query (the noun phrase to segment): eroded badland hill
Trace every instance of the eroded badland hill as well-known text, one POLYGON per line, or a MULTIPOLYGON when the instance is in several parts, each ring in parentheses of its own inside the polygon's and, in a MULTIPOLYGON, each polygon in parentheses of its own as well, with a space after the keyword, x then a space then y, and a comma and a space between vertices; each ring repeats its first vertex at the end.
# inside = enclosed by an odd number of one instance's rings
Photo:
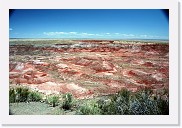
POLYGON ((26 86, 33 90, 36 90, 47 95, 52 94, 63 94, 69 92, 76 98, 80 99, 111 94, 115 93, 124 88, 125 88, 134 92, 148 86, 151 90, 168 89, 169 85, 169 47, 168 43, 152 43, 121 41, 97 40, 68 40, 66 41, 29 41, 29 43, 24 43, 27 41, 18 41, 10 42, 9 67, 9 72, 10 86, 12 87, 21 85, 26 86))

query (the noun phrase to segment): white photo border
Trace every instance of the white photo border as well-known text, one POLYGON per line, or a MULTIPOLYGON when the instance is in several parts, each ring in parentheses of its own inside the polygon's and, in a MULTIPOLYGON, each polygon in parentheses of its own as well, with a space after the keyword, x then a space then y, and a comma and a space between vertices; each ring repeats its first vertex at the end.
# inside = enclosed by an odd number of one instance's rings
POLYGON ((0 54, 1 62, 0 83, 1 81, 0 90, 0 105, 2 125, 25 125, 29 124, 36 125, 179 125, 179 78, 178 74, 179 70, 178 49, 179 44, 178 43, 178 1, 174 0, 111 0, 106 0, 102 1, 94 0, 67 0, 63 1, 59 0, 32 0, 28 1, 10 0, 2 0, 0 7, 0 17, 1 21, 0 26, 0 35, 1 33, 0 42, 0 54), (169 115, 93 115, 87 116, 89 115, 9 115, 9 52, 9 9, 169 9, 169 115))

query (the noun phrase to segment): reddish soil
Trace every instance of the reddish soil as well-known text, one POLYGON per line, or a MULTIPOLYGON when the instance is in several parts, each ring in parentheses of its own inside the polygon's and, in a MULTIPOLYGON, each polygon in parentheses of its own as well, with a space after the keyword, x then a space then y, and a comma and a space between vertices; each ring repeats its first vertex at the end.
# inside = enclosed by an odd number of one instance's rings
POLYGON ((169 48, 168 44, 149 44, 141 43, 137 44, 123 43, 115 43, 115 41, 101 40, 78 40, 71 44, 56 44, 51 46, 37 47, 30 45, 10 45, 10 59, 9 70, 10 86, 23 85, 39 91, 48 95, 54 93, 58 94, 70 92, 77 98, 87 98, 100 95, 106 95, 115 93, 124 88, 132 91, 136 91, 142 88, 147 87, 155 90, 158 89, 168 88, 169 84, 169 58, 168 56, 169 48))

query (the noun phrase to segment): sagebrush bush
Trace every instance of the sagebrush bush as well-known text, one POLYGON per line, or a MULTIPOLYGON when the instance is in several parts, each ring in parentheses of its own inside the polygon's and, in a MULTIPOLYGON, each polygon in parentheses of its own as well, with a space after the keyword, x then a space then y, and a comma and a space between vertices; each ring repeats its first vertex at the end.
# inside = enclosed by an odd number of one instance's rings
POLYGON ((58 106, 59 102, 59 97, 60 99, 59 95, 51 95, 47 97, 46 102, 51 105, 52 105, 52 107, 58 106))
POLYGON ((30 91, 28 88, 24 87, 18 87, 16 88, 10 88, 9 93, 9 101, 10 103, 21 102, 33 101, 34 102, 40 101, 42 99, 42 95, 38 92, 30 91))
POLYGON ((153 95, 149 92, 151 91, 148 91, 144 90, 146 91, 141 91, 136 94, 135 95, 131 101, 130 106, 130 114, 135 115, 154 115, 158 113, 157 102, 154 100, 153 100, 151 96, 153 95))
POLYGON ((28 97, 28 101, 29 101, 32 102, 30 101, 37 102, 42 100, 42 94, 36 91, 34 93, 33 91, 29 93, 28 97))
POLYGON ((135 96, 132 100, 130 107, 130 108, 132 111, 131 110, 131 114, 136 115, 164 115, 169 114, 169 110, 168 97, 166 98, 168 99, 162 99, 162 96, 164 95, 160 95, 154 94, 151 90, 147 89, 143 89, 145 90, 142 90, 135 94, 135 96))
POLYGON ((28 96, 30 92, 28 88, 24 87, 17 87, 16 90, 16 101, 19 102, 26 102, 28 98, 28 96))
POLYGON ((9 91, 9 102, 11 103, 15 103, 16 101, 16 92, 14 88, 11 88, 9 91))
POLYGON ((169 100, 167 99, 163 99, 160 97, 158 97, 157 102, 157 106, 159 110, 158 109, 159 112, 158 113, 162 115, 169 115, 169 100))
POLYGON ((68 93, 67 93, 63 95, 62 98, 63 102, 62 103, 62 108, 68 110, 72 107, 73 102, 73 98, 72 94, 68 93))
POLYGON ((165 94, 166 98, 161 98, 164 96, 162 95, 155 94, 149 89, 144 89, 138 92, 134 93, 133 93, 127 90, 122 90, 117 94, 115 94, 111 96, 107 99, 101 99, 96 103, 98 104, 89 104, 87 102, 84 106, 80 106, 80 110, 81 114, 86 114, 84 115, 92 114, 115 115, 168 115, 169 113, 169 108, 168 95, 165 94))
POLYGON ((100 109, 102 110, 102 114, 107 115, 118 115, 129 114, 129 109, 131 96, 131 92, 125 89, 123 90, 122 90, 117 94, 112 95, 109 99, 105 100, 102 100, 98 101, 100 109))
POLYGON ((80 107, 77 111, 77 114, 84 115, 100 115, 101 113, 101 109, 99 108, 99 104, 93 101, 92 101, 90 102, 89 102, 81 106, 80 107))

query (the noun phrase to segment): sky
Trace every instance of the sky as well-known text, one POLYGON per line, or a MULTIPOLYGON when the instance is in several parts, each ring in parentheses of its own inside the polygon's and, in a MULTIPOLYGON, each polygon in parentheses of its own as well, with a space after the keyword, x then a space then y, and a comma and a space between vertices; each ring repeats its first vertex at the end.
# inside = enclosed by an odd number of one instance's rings
POLYGON ((169 23, 168 18, 162 10, 158 9, 17 9, 10 12, 9 25, 9 37, 12 38, 82 38, 103 39, 165 39, 169 40, 169 23))

